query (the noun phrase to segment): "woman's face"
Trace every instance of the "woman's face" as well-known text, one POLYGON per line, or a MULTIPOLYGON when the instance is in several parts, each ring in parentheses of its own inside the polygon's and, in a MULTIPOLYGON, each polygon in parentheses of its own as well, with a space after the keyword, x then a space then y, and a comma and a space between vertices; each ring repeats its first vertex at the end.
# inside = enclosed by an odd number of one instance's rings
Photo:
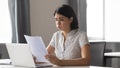
POLYGON ((56 13, 55 16, 56 27, 59 29, 64 31, 72 29, 70 27, 70 26, 72 22, 72 19, 64 16, 60 14, 56 13))

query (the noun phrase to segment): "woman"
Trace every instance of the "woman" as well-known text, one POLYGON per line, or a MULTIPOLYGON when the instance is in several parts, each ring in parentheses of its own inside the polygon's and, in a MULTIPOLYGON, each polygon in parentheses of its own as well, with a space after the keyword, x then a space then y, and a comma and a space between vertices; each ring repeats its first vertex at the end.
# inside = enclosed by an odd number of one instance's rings
POLYGON ((78 22, 75 14, 73 10, 70 6, 66 5, 62 5, 62 6, 55 10, 54 15, 56 22, 55 20, 56 24, 56 27, 60 30, 56 32, 55 32, 47 48, 48 53, 49 54, 45 56, 47 60, 56 65, 65 66, 86 66, 90 65, 90 49, 87 37, 85 32, 83 32, 79 30, 78 29, 78 22), (56 56, 53 55, 54 51, 56 56))

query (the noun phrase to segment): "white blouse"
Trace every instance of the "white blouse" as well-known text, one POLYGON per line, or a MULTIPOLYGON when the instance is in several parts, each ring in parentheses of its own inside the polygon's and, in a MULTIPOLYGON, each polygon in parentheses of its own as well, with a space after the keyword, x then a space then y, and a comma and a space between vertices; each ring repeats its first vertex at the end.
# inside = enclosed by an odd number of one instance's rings
POLYGON ((53 46, 55 48, 55 52, 56 56, 60 59, 69 59, 80 58, 81 56, 81 52, 80 48, 86 44, 88 44, 88 39, 86 33, 87 32, 80 31, 77 29, 75 30, 73 30, 69 32, 65 41, 64 43, 64 36, 63 36, 61 31, 58 31, 54 33, 49 45, 53 46))

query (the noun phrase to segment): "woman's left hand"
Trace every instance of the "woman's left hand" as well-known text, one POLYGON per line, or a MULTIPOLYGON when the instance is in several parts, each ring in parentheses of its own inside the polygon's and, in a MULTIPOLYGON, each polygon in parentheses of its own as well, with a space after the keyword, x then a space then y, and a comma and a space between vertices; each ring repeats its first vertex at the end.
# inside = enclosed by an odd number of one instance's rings
POLYGON ((52 55, 49 54, 45 56, 46 59, 52 63, 56 65, 59 65, 61 61, 56 57, 57 56, 52 55))

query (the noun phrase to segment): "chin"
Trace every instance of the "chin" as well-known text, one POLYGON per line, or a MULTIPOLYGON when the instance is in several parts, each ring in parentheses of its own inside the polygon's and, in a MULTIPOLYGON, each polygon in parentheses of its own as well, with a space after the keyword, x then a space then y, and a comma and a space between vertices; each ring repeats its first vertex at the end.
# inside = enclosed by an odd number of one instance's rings
POLYGON ((56 28, 60 30, 62 28, 58 27, 56 28))
POLYGON ((61 30, 59 27, 58 30, 61 30))
POLYGON ((57 27, 57 29, 63 31, 63 29, 59 27, 57 27))
POLYGON ((61 28, 57 28, 59 30, 63 30, 61 28))

